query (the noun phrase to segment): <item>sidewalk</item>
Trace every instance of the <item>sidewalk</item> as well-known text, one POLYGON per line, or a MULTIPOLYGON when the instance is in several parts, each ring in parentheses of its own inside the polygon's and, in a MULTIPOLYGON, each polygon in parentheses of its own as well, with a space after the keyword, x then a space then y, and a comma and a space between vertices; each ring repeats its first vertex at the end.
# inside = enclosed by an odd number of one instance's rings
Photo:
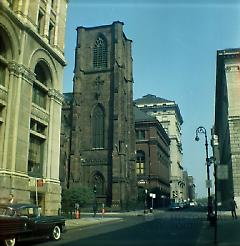
POLYGON ((217 240, 216 244, 214 238, 215 232, 215 228, 211 226, 210 226, 208 221, 204 222, 204 223, 198 242, 196 246, 215 246, 213 245, 222 246, 240 246, 240 217, 236 220, 232 218, 229 214, 229 212, 225 212, 227 213, 220 213, 218 218, 217 227, 217 240))
POLYGON ((97 213, 95 218, 94 216, 93 218, 93 213, 81 213, 81 218, 79 219, 66 219, 66 229, 69 230, 80 227, 85 227, 98 224, 106 223, 110 223, 122 221, 125 220, 121 217, 128 216, 145 216, 147 221, 153 219, 154 215, 154 214, 158 214, 164 212, 161 210, 155 210, 153 214, 152 213, 144 214, 142 210, 136 210, 138 211, 120 212, 108 212, 103 215, 101 213, 97 213))
POLYGON ((66 229, 69 230, 82 227, 85 227, 98 224, 116 222, 122 221, 124 219, 120 218, 104 217, 84 217, 86 218, 74 219, 70 219, 66 220, 66 229))

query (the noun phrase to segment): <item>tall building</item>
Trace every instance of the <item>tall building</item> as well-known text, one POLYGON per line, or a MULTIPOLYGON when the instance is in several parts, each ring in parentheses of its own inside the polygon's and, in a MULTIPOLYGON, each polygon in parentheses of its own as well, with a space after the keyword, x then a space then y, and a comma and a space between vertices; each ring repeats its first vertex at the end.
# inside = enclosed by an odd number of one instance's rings
POLYGON ((7 200, 10 192, 14 195, 17 202, 33 202, 39 204, 45 214, 52 214, 57 212, 61 205, 61 190, 59 178, 60 135, 62 92, 63 69, 65 65, 64 50, 64 41, 67 5, 67 0, 33 0, 29 1, 15 0, 1 0, 0 5, 0 188, 1 192, 0 199, 3 202, 7 200))
POLYGON ((235 200, 240 204, 240 49, 228 49, 226 50, 221 50, 217 52, 216 88, 215 107, 215 115, 214 134, 218 136, 219 148, 218 186, 218 200, 227 205, 232 196, 235 196, 235 200))
POLYGON ((195 201, 196 198, 195 187, 193 176, 188 176, 188 189, 189 201, 195 201))
POLYGON ((135 141, 133 111, 133 86, 132 67, 131 44, 133 42, 124 35, 122 22, 114 22, 110 25, 106 25, 88 28, 81 26, 77 28, 77 39, 75 61, 73 93, 65 95, 68 102, 63 109, 62 154, 63 171, 67 172, 67 186, 87 186, 91 188, 96 187, 96 192, 98 203, 104 203, 113 208, 127 208, 131 202, 136 200, 135 155, 135 141))
POLYGON ((175 201, 179 201, 186 200, 183 193, 184 185, 185 187, 183 176, 182 155, 181 130, 181 126, 183 121, 178 105, 173 101, 168 100, 148 94, 148 95, 142 97, 134 101, 137 107, 142 111, 150 115, 155 116, 162 125, 168 135, 170 139, 170 158, 171 164, 170 179, 171 195, 171 199, 174 199, 175 201))
POLYGON ((149 196, 151 192, 157 196, 154 199, 154 207, 166 206, 169 202, 170 196, 170 140, 168 136, 163 128, 161 124, 156 118, 145 113, 136 107, 134 107, 135 122, 136 142, 136 170, 138 186, 138 193, 147 197, 151 204, 151 199, 149 196))
POLYGON ((189 179, 188 173, 185 169, 183 172, 183 185, 184 183, 183 188, 183 192, 182 190, 183 194, 183 198, 184 202, 187 202, 189 199, 189 181, 188 177, 189 179))

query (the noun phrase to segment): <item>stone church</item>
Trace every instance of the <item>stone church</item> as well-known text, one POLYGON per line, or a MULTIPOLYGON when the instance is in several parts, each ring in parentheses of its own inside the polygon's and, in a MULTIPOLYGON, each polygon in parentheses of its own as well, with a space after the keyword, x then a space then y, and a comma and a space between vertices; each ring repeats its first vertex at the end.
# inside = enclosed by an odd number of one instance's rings
POLYGON ((81 26, 77 28, 77 37, 73 86, 73 93, 66 93, 62 114, 61 155, 62 170, 60 171, 61 175, 61 180, 65 186, 86 186, 92 189, 96 188, 96 194, 98 203, 103 203, 114 208, 126 208, 135 200, 137 195, 135 165, 135 137, 133 107, 133 89, 132 60, 131 49, 132 41, 127 38, 123 31, 123 23, 118 21, 108 25, 87 28, 81 26))

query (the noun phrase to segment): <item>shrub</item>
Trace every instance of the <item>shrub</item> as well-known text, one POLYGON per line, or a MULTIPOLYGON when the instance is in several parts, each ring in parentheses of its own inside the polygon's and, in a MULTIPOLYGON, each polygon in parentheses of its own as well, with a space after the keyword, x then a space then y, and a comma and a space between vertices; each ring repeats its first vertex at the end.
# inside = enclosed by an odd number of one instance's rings
POLYGON ((62 206, 63 210, 74 210, 75 208, 75 204, 78 203, 79 205, 79 207, 84 207, 84 206, 92 201, 94 197, 93 193, 91 189, 87 187, 80 186, 78 187, 71 187, 68 189, 63 189, 62 192, 62 206))

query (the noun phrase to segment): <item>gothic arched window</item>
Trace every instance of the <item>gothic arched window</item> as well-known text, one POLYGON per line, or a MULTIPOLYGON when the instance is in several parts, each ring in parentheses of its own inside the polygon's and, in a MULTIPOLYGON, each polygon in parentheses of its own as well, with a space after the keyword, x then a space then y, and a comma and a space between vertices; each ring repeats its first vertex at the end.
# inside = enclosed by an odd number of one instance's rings
POLYGON ((99 69, 103 68, 107 68, 107 43, 104 37, 100 36, 96 39, 95 44, 93 50, 93 67, 99 69))
POLYGON ((145 171, 145 153, 142 151, 137 151, 137 155, 136 170, 136 174, 139 175, 143 175, 145 171))
POLYGON ((92 147, 95 148, 104 148, 104 113, 102 107, 100 107, 99 105, 94 108, 92 116, 92 147))

